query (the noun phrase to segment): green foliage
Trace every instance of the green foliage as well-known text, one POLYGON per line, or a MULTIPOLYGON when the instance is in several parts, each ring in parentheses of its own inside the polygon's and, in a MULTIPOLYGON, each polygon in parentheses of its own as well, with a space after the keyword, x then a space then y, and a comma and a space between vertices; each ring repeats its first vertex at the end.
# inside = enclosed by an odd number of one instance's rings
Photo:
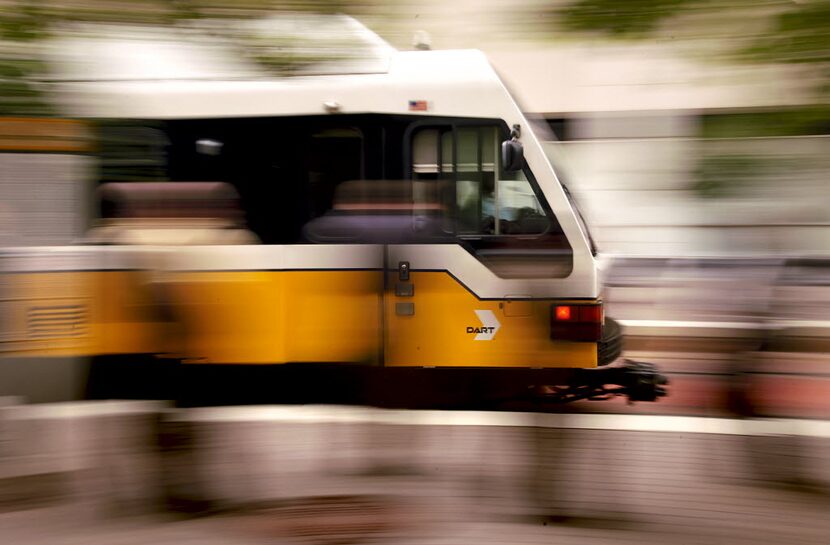
POLYGON ((730 113, 702 116, 701 121, 701 137, 706 138, 727 138, 772 137, 830 134, 830 107, 822 106, 794 108, 767 112, 748 112, 730 113))
POLYGON ((23 60, 16 58, 0 58, 0 115, 48 115, 52 113, 52 109, 43 98, 40 90, 33 75, 39 73, 41 69, 39 63, 29 60, 23 60))
POLYGON ((742 52, 746 57, 753 60, 798 63, 830 63, 830 0, 815 0, 811 2, 792 3, 790 7, 775 17, 772 32, 759 37, 752 45, 742 52))
POLYGON ((44 70, 36 55, 36 41, 46 36, 46 26, 47 20, 37 2, 21 1, 0 8, 0 115, 42 115, 50 113, 50 109, 43 99, 35 79, 44 70))
POLYGON ((0 10, 0 41, 19 42, 33 41, 44 37, 46 33, 45 29, 47 18, 37 3, 27 2, 19 2, 0 10))
POLYGON ((571 3, 562 13, 562 24, 565 29, 576 31, 598 31, 621 37, 642 37, 653 31, 660 22, 688 6, 700 3, 701 0, 578 0, 571 3))
MULTIPOLYGON (((11 0, 0 7, 0 115, 49 115, 53 112, 42 95, 38 81, 45 72, 39 56, 38 41, 49 37, 50 28, 53 23, 121 23, 172 26, 184 21, 255 17, 279 11, 330 13, 368 9, 381 0, 365 0, 361 2, 345 0, 134 0, 61 0, 46 2, 38 0, 11 0)), ((311 55, 301 55, 287 48, 257 42, 254 36, 228 35, 229 39, 239 42, 240 47, 267 68, 277 73, 286 73, 318 60, 311 55)))
POLYGON ((707 199, 717 199, 734 197, 745 199, 761 192, 772 183, 779 187, 790 179, 794 173, 804 172, 805 168, 810 169, 817 168, 815 161, 809 161, 786 154, 751 153, 725 153, 703 154, 699 160, 691 190, 700 197, 707 199))
POLYGON ((830 89, 830 0, 572 0, 549 10, 556 16, 546 20, 557 20, 560 30, 579 33, 590 32, 616 37, 643 39, 655 35, 661 24, 670 20, 679 23, 686 15, 684 31, 695 39, 709 39, 722 41, 725 56, 742 61, 808 64, 816 68, 817 90, 826 95, 830 89))
POLYGON ((768 171, 769 163, 762 158, 751 155, 717 155, 713 156, 704 156, 699 163, 692 190, 702 198, 720 198, 739 195, 763 173, 768 171))

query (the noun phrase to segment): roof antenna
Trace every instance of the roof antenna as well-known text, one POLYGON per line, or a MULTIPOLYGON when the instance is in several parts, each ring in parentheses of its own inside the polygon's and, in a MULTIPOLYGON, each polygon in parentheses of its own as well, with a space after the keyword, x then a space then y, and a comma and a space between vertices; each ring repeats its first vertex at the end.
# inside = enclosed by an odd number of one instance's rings
POLYGON ((417 50, 431 50, 431 40, 430 36, 425 30, 416 31, 413 37, 413 47, 417 50))

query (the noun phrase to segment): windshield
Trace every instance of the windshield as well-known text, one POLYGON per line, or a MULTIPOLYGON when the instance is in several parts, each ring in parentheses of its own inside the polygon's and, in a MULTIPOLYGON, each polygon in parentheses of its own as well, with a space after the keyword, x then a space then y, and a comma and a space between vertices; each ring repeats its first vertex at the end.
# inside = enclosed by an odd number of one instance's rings
POLYGON ((529 127, 536 137, 539 142, 543 145, 546 157, 552 165, 557 178, 564 191, 575 214, 582 230, 588 239, 592 255, 595 256, 598 254, 598 248, 580 208, 578 201, 570 191, 566 182, 566 169, 563 164, 565 162, 563 158, 559 157, 555 157, 556 153, 551 150, 549 146, 544 146, 545 143, 559 142, 545 118, 541 114, 528 113, 523 111, 523 115, 527 121, 529 127))
MULTIPOLYGON (((578 201, 571 192, 566 181, 567 176, 563 158, 559 157, 555 157, 556 153, 551 150, 549 146, 545 147, 546 156, 553 166, 557 178, 565 193, 583 231, 588 239, 593 256, 598 255, 598 248, 580 208, 578 201)), ((524 113, 527 123, 541 144, 547 143, 558 142, 557 138, 546 121, 541 115, 524 113)))

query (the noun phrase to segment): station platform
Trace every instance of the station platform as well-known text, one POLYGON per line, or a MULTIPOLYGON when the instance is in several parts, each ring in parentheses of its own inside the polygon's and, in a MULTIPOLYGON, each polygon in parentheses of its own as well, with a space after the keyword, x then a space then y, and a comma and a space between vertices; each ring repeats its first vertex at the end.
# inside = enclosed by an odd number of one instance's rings
POLYGON ((280 406, 174 409, 160 402, 115 402, 21 406, 10 402, 0 409, 0 532, 4 542, 27 544, 251 543, 529 544, 538 543, 826 543, 830 530, 830 421, 814 419, 722 418, 619 414, 551 414, 382 410, 356 407, 280 406))

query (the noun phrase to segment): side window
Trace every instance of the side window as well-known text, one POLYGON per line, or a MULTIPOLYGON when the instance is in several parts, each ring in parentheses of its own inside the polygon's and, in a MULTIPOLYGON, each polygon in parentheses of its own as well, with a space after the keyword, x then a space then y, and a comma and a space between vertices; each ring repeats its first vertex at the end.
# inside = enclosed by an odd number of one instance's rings
POLYGON ((495 128, 465 127, 455 130, 455 141, 456 157, 449 166, 456 172, 455 181, 456 206, 455 210, 457 235, 495 234, 494 228, 497 206, 495 180, 495 164, 494 159, 495 147, 495 128))
POLYGON ((502 134, 496 125, 460 123, 421 127, 413 131, 411 142, 412 163, 410 173, 415 204, 425 206, 429 203, 438 203, 435 208, 440 212, 443 230, 495 274, 503 278, 562 278, 569 275, 573 266, 573 253, 566 237, 555 217, 541 204, 526 172, 504 172, 500 164, 502 134))
POLYGON ((414 197, 435 198, 434 192, 428 192, 427 188, 441 188, 440 200, 443 206, 445 229, 460 236, 513 235, 529 235, 545 233, 550 227, 550 223, 529 182, 523 172, 504 173, 498 164, 500 140, 497 128, 492 126, 464 126, 460 127, 436 127, 422 128, 414 133, 412 143, 412 176, 414 197))
POLYGON ((345 127, 320 130, 310 135, 307 146, 307 168, 309 188, 309 214, 311 218, 320 216, 332 209, 336 191, 339 185, 344 182, 363 179, 363 134, 358 128, 345 127))

